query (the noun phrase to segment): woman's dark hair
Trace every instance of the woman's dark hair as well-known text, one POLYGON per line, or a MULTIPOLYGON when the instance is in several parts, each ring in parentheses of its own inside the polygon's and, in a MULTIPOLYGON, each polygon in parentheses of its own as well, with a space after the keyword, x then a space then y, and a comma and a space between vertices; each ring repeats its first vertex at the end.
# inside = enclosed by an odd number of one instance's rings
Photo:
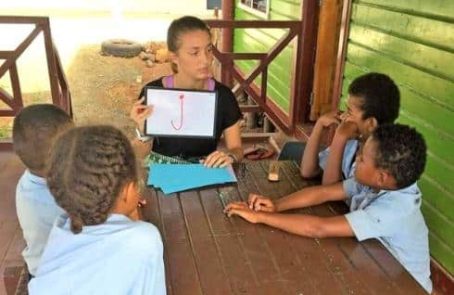
POLYGON ((168 29, 167 36, 167 46, 170 51, 175 52, 178 50, 181 44, 179 42, 181 35, 187 32, 198 31, 204 31, 208 33, 211 37, 210 29, 205 22, 198 18, 191 16, 184 16, 180 18, 173 21, 170 25, 168 29))
POLYGON ((129 183, 137 181, 136 159, 132 148, 126 136, 116 128, 109 126, 92 126, 90 127, 81 127, 72 129, 60 136, 53 147, 49 163, 47 178, 49 188, 59 206, 67 212, 71 220, 71 231, 76 234, 81 232, 83 226, 101 224, 105 222, 121 191, 129 183))
POLYGON ((395 178, 397 188, 400 189, 410 185, 419 179, 425 168, 427 147, 423 136, 413 128, 405 125, 397 124, 385 124, 378 127, 372 134, 372 138, 376 143, 376 150, 375 163, 378 168, 382 168, 388 171, 395 178))
POLYGON ((361 98, 362 100, 363 120, 373 116, 377 120, 378 124, 393 123, 397 118, 399 114, 400 102, 400 93, 398 87, 390 77, 384 74, 372 72, 358 77, 349 85, 348 94, 361 98))

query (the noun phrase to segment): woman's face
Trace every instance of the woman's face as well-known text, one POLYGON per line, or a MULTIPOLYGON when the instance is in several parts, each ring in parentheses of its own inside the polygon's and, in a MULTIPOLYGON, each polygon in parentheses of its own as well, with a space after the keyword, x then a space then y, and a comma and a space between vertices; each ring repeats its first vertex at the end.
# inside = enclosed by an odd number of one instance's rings
POLYGON ((172 61, 177 65, 178 73, 184 74, 186 76, 195 80, 201 80, 206 79, 212 76, 212 69, 211 67, 213 59, 212 46, 210 35, 205 31, 197 30, 195 31, 191 31, 181 34, 178 41, 180 46, 177 52, 171 53, 172 61))

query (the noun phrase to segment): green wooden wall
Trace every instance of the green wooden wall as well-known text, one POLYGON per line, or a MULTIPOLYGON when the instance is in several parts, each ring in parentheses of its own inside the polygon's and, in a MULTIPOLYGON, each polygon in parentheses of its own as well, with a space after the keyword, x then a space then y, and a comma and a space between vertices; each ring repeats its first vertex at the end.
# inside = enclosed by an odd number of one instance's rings
POLYGON ((345 96, 348 85, 355 77, 365 72, 376 71, 388 74, 397 82, 401 91, 401 111, 398 121, 416 127, 424 136, 428 145, 428 161, 425 172, 419 183, 424 198, 422 210, 430 230, 430 248, 432 256, 452 274, 454 273, 454 96, 454 0, 432 0, 428 1, 412 0, 353 0, 346 64, 343 85, 343 98, 345 96))
MULTIPOLYGON (((268 67, 268 83, 267 94, 285 113, 289 112, 291 92, 291 75, 293 51, 295 47, 292 43, 284 49, 268 67)), ((234 52, 249 52, 258 53, 267 52, 286 31, 279 29, 236 29, 234 32, 234 52)), ((269 20, 299 20, 301 11, 300 4, 301 0, 268 0, 270 3, 270 9, 269 20)), ((237 4, 234 12, 236 20, 258 20, 263 19, 242 9, 237 4)), ((243 72, 248 73, 257 65, 257 61, 236 61, 236 63, 243 72)), ((260 86, 260 75, 255 81, 260 86)))

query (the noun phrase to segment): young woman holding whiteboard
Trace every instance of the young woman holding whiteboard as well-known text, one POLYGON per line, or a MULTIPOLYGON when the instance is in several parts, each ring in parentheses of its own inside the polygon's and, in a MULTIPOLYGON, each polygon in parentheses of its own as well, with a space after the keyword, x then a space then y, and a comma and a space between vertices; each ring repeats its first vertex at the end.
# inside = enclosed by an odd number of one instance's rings
MULTIPOLYGON (((243 153, 241 141, 239 120, 242 116, 237 102, 231 90, 226 86, 212 78, 212 71, 211 67, 213 59, 211 35, 209 28, 202 20, 191 16, 186 16, 173 21, 168 29, 167 44, 174 72, 172 76, 163 77, 149 83, 145 86, 194 90, 213 90, 217 92, 218 104, 215 117, 216 121, 215 134, 214 138, 189 138, 167 137, 162 136, 150 138, 151 150, 162 155, 187 159, 196 158, 204 158, 203 162, 206 166, 213 167, 225 166, 234 162, 242 161, 243 153), (223 134, 227 151, 216 150, 221 136, 223 134)), ((152 115, 152 106, 144 106, 144 89, 142 89, 139 100, 133 105, 130 116, 136 122, 141 141, 146 140, 143 130, 145 120, 152 115)))

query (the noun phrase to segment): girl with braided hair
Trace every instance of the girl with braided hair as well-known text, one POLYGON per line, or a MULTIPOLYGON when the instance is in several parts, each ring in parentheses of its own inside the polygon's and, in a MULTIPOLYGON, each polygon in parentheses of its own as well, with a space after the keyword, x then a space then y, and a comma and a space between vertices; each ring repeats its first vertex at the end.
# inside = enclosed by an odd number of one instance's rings
POLYGON ((159 231, 152 224, 137 220, 136 216, 138 200, 136 160, 131 146, 127 138, 118 129, 108 126, 92 126, 75 128, 64 134, 57 140, 51 153, 47 178, 49 188, 57 203, 67 213, 58 217, 52 229, 35 277, 29 284, 29 294, 166 294, 163 258, 163 246, 159 231))

